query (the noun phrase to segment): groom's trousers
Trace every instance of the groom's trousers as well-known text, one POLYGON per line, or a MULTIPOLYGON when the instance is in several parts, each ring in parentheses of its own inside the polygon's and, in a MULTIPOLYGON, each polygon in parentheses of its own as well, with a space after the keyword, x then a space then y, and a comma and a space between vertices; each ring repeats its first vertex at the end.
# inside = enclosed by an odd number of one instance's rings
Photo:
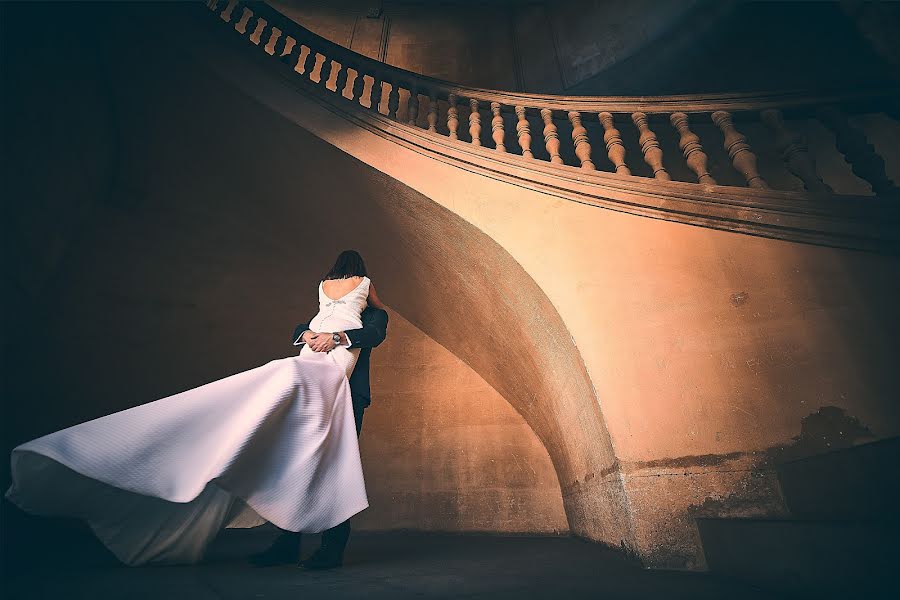
MULTIPOLYGON (((349 538, 350 530, 350 521, 349 519, 323 532, 322 544, 323 548, 331 555, 342 556, 349 538)), ((353 406, 357 435, 359 437, 361 430, 363 414, 365 409, 365 406, 358 406, 354 401, 353 406)))

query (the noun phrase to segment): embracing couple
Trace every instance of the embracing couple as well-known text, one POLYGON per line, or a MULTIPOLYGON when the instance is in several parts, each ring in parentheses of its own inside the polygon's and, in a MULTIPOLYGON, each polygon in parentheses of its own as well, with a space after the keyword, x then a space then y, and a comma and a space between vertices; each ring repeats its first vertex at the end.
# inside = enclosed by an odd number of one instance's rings
POLYGON ((370 401, 369 364, 371 349, 385 340, 388 317, 357 251, 343 251, 318 286, 319 312, 308 322, 294 328, 293 344, 302 348, 297 356, 279 359, 183 392, 56 431, 18 446, 11 453, 12 484, 5 496, 28 513, 84 519, 103 544, 127 565, 192 563, 201 560, 209 544, 222 528, 258 526, 269 521, 283 531, 268 549, 250 558, 256 566, 294 563, 312 570, 340 566, 350 531, 349 518, 368 506, 358 445, 363 414, 370 401), (299 559, 302 532, 323 532, 321 547, 306 560, 299 559))

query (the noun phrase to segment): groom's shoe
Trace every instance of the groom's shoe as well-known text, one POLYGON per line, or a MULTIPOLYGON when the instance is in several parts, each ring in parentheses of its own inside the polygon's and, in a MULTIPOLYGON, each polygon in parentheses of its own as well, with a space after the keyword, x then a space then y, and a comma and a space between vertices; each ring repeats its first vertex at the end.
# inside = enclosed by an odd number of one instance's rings
POLYGON ((323 546, 308 558, 299 562, 299 566, 306 569, 328 569, 342 566, 342 555, 329 551, 327 547, 323 546))
POLYGON ((321 547, 316 551, 307 559, 300 561, 299 566, 308 569, 328 569, 342 566, 342 561, 343 555, 350 533, 350 521, 348 519, 342 523, 323 532, 321 547))
POLYGON ((301 534, 293 532, 285 532, 278 536, 269 548, 262 552, 254 554, 249 557, 249 562, 253 565, 259 567, 265 567, 286 564, 297 564, 299 560, 301 547, 301 534))

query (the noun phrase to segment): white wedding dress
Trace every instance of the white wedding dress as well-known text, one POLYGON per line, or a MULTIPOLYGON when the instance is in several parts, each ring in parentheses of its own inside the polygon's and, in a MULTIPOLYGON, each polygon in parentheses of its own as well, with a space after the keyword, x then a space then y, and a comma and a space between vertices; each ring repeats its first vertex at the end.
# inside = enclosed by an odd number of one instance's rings
MULTIPOLYGON (((152 563, 189 563, 199 561, 208 545, 222 527, 253 527, 268 521, 287 531, 319 532, 339 524, 368 506, 348 380, 360 351, 340 346, 327 353, 316 353, 304 345, 299 355, 277 360, 183 392, 57 431, 20 445, 11 454, 12 482, 5 496, 28 513, 72 517, 85 520, 103 544, 128 566, 152 563)), ((320 311, 309 325, 312 330, 334 332, 361 327, 360 314, 365 307, 370 280, 365 277, 354 290, 334 301, 319 286, 320 311)))

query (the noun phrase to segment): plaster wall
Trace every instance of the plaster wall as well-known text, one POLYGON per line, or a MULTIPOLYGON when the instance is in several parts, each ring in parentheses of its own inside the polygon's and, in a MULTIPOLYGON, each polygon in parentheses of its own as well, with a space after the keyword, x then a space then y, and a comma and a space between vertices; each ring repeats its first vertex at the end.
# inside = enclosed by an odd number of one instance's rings
POLYGON ((414 529, 421 530, 519 532, 557 534, 569 532, 556 472, 544 446, 521 416, 471 368, 392 309, 387 340, 377 348, 371 372, 375 401, 365 412, 361 448, 370 507, 356 518, 353 526, 358 529, 414 529))

